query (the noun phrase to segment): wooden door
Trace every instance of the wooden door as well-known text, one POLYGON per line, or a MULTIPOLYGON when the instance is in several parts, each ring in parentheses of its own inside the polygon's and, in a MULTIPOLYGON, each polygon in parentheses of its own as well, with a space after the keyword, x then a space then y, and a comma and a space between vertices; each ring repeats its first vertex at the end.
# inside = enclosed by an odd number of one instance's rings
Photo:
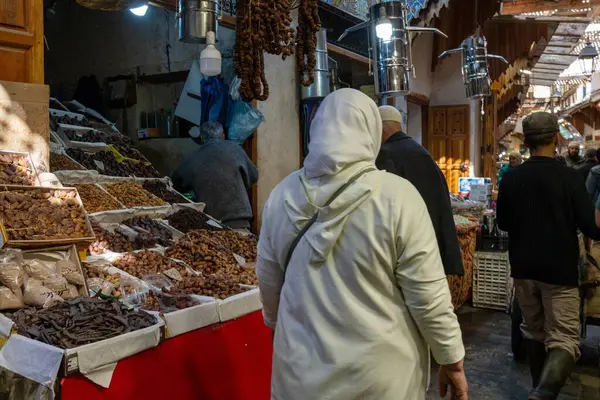
POLYGON ((469 105, 464 106, 436 107, 429 107, 428 132, 426 146, 446 178, 450 191, 455 193, 458 192, 458 178, 464 176, 468 176, 468 171, 461 171, 461 166, 465 163, 470 163, 469 149, 470 141, 469 112, 469 105))
POLYGON ((0 0, 0 80, 44 84, 44 59, 43 0, 0 0))

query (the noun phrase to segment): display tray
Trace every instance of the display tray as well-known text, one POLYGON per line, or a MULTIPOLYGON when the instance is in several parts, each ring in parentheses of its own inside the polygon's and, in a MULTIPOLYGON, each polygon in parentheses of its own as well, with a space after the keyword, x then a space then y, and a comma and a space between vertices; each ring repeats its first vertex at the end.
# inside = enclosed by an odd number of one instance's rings
POLYGON ((252 289, 246 292, 235 295, 223 300, 219 300, 218 307, 219 319, 222 323, 262 309, 262 303, 260 299, 260 293, 258 288, 254 287, 252 289))
MULTIPOLYGON (((86 213, 85 218, 85 229, 88 236, 84 236, 79 238, 55 239, 27 240, 14 240, 9 238, 5 227, 2 221, 0 221, 0 231, 1 235, 0 240, 0 248, 4 246, 8 247, 25 248, 39 248, 52 246, 73 245, 85 244, 86 246, 95 241, 95 236, 87 215, 86 213)), ((8 192, 16 190, 29 191, 34 190, 49 191, 73 191, 77 192, 75 188, 70 187, 58 188, 52 188, 28 186, 0 185, 0 191, 8 191, 8 192)), ((81 199, 77 193, 75 198, 80 206, 84 209, 81 199)))
POLYGON ((216 299, 208 297, 191 295, 192 298, 199 300, 202 304, 168 313, 160 313, 166 325, 166 338, 172 338, 188 332, 218 323, 220 321, 218 309, 219 302, 216 299))
MULTIPOLYGON (((133 355, 157 346, 164 339, 165 325, 161 318, 154 315, 156 319, 156 324, 152 326, 94 343, 70 349, 63 349, 34 340, 18 334, 12 334, 4 347, 0 351, 0 359, 5 351, 12 352, 11 345, 17 346, 20 354, 35 363, 36 357, 44 357, 37 351, 42 346, 47 346, 63 354, 61 373, 65 376, 70 376, 77 373, 88 374, 133 355)), ((39 365, 45 365, 44 360, 39 360, 39 365)))
MULTIPOLYGON (((28 165, 28 167, 27 167, 32 173, 34 177, 34 183, 32 186, 26 185, 13 185, 16 186, 25 186, 29 187, 36 186, 40 186, 40 183, 38 174, 30 154, 26 152, 13 151, 7 150, 0 150, 0 155, 6 154, 11 155, 20 155, 25 157, 27 161, 28 165)), ((5 185, 3 184, 0 183, 0 185, 5 185)))

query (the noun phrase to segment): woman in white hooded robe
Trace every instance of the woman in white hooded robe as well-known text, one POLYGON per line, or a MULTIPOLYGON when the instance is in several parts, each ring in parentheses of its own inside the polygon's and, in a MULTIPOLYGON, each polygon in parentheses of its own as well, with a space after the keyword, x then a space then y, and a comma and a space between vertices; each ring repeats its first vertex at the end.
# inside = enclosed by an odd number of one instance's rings
POLYGON ((290 175, 274 189, 264 207, 257 266, 265 324, 275 330, 271 397, 275 400, 349 400, 353 399, 396 400, 425 399, 429 378, 429 348, 440 366, 440 390, 445 394, 446 385, 451 386, 456 399, 467 399, 462 360, 465 354, 459 324, 454 313, 433 227, 425 205, 417 191, 407 180, 375 169, 375 160, 381 145, 382 122, 376 104, 360 91, 343 89, 331 93, 322 103, 311 125, 309 152, 302 169, 290 175), (294 246, 292 244, 313 217, 313 221, 294 246))

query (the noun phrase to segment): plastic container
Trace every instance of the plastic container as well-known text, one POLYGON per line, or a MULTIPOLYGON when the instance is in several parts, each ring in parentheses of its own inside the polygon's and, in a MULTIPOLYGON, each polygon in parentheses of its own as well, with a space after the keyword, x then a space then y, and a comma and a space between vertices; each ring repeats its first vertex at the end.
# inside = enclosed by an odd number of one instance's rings
POLYGON ((513 280, 510 275, 511 273, 508 252, 501 253, 497 252, 476 252, 474 256, 473 291, 473 307, 501 310, 507 312, 510 310, 512 299, 513 280))

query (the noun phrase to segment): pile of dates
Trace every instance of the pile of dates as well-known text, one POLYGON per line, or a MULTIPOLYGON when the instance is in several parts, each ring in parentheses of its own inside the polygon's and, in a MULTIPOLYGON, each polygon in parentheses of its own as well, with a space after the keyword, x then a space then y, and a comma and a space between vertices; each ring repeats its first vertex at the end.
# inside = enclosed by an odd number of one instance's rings
POLYGON ((6 192, 0 192, 0 217, 10 240, 45 240, 79 238, 85 238, 93 236, 86 226, 86 212, 77 199, 75 190, 58 189, 54 190, 32 189, 34 190, 18 190, 6 192))
POLYGON ((168 187, 166 183, 160 180, 148 180, 143 183, 143 188, 150 192, 156 196, 171 204, 185 203, 189 202, 187 200, 170 188, 168 187))
POLYGON ((0 153, 0 184, 33 186, 35 183, 35 175, 32 167, 29 163, 27 156, 18 154, 0 153))
POLYGON ((241 256, 248 262, 252 262, 256 261, 257 255, 257 240, 255 236, 250 234, 246 235, 229 229, 224 229, 222 230, 195 230, 188 233, 188 237, 193 241, 197 241, 197 238, 203 237, 221 244, 230 249, 232 252, 241 256))
POLYGON ((186 233, 192 230, 202 229, 209 230, 220 229, 209 224, 210 218, 205 214, 190 208, 184 208, 169 216, 168 221, 170 225, 181 232, 186 233))
POLYGON ((83 170, 85 169, 67 156, 59 154, 54 153, 50 153, 50 168, 51 172, 67 170, 83 170))
POLYGON ((124 221, 123 224, 137 231, 142 233, 146 232, 151 234, 161 246, 167 247, 172 245, 173 241, 172 232, 164 225, 158 221, 147 217, 136 217, 131 219, 124 221))
POLYGON ((141 278, 147 275, 162 273, 170 277, 177 276, 177 279, 182 278, 189 275, 188 269, 176 262, 164 256, 157 252, 146 250, 135 253, 127 253, 113 263, 114 266, 136 277, 141 278))

